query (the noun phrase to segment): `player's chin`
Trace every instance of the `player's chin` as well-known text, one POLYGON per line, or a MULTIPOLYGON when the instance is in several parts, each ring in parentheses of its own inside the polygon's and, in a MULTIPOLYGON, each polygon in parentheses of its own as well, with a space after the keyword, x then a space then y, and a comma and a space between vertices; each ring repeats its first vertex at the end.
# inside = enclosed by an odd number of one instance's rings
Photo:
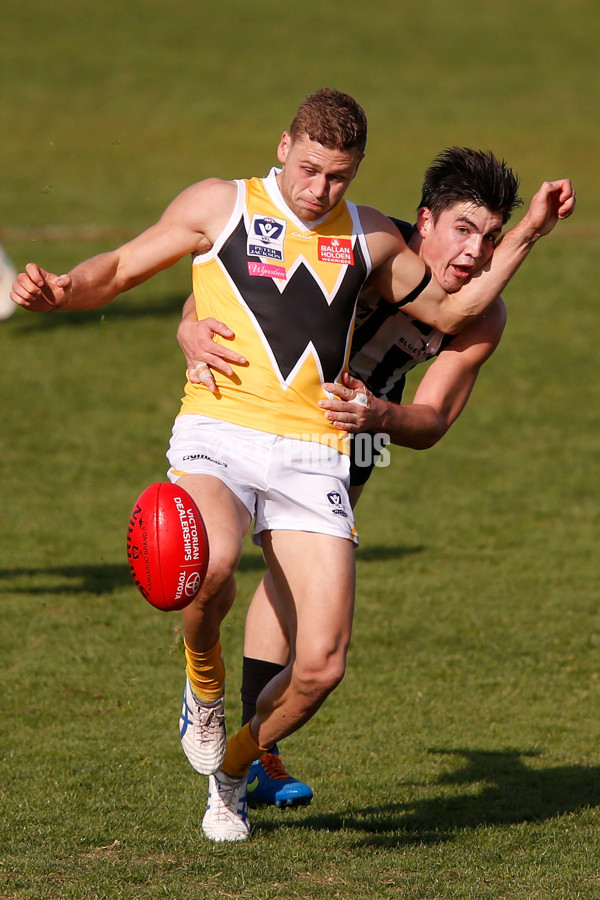
POLYGON ((301 209, 301 218, 305 221, 313 221, 322 218, 331 208, 330 204, 319 204, 313 203, 307 200, 302 200, 299 205, 301 209))
POLYGON ((472 272, 464 273, 454 272, 447 275, 442 286, 447 293, 453 293, 458 291, 469 282, 472 276, 472 272))
POLYGON ((304 210, 301 216, 302 221, 309 222, 315 222, 322 218, 325 214, 324 212, 318 211, 311 207, 304 207, 304 210))

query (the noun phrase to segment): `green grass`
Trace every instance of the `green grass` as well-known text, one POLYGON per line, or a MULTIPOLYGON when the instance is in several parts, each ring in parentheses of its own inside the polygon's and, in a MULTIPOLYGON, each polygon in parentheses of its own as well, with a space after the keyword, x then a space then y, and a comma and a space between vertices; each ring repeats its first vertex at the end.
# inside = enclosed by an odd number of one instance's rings
MULTIPOLYGON (((298 812, 255 811, 253 837, 245 846, 211 846, 199 833, 207 784, 190 770, 178 745, 176 725, 183 671, 179 616, 159 614, 144 603, 131 582, 125 558, 125 530, 133 501, 147 483, 164 478, 166 445, 183 386, 183 367, 173 335, 190 278, 186 262, 95 314, 36 317, 20 311, 0 326, 3 476, 0 509, 0 897, 12 900, 195 900, 201 898, 348 900, 533 900, 595 898, 600 890, 599 621, 597 549, 599 394, 596 362, 599 188, 595 162, 599 142, 596 3, 586 0, 455 6, 445 2, 274 4, 140 3, 32 0, 3 10, 0 101, 1 239, 19 267, 31 258, 58 272, 151 223, 175 193, 202 176, 262 174, 274 160, 275 143, 301 97, 325 83, 351 91, 363 102, 371 120, 368 156, 352 189, 352 198, 410 218, 423 169, 438 150, 452 142, 494 149, 520 172, 526 197, 547 177, 572 176, 580 195, 576 216, 538 246, 505 294, 511 315, 502 345, 484 369, 468 410, 440 445, 424 454, 394 449, 391 468, 377 472, 359 505, 358 604, 347 677, 313 721, 284 745, 287 765, 316 789, 313 806, 298 812)), ((229 671, 228 722, 237 725, 243 614, 263 566, 259 554, 248 545, 240 570, 238 600, 222 635, 229 671)))

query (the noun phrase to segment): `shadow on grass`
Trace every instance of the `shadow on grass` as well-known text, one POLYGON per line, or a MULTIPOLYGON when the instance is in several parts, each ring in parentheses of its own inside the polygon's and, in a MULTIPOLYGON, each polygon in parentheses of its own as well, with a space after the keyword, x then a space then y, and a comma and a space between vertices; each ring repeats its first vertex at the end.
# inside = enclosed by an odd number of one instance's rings
POLYGON ((370 545, 363 548, 359 547, 356 553, 356 559, 357 563, 368 563, 388 560, 399 559, 425 552, 426 548, 424 545, 406 546, 370 545))
MULTIPOLYGON (((61 565, 45 567, 19 567, 0 569, 0 593, 52 594, 87 593, 95 595, 110 594, 122 587, 132 585, 131 575, 127 564, 101 563, 97 565, 61 565)), ((374 546, 364 550, 360 550, 358 559, 363 563, 375 562, 386 559, 395 559, 424 551, 423 547, 400 547, 374 546)), ((242 557, 238 570, 240 573, 249 572, 261 573, 265 571, 265 563, 260 555, 247 554, 242 557)))
POLYGON ((79 311, 68 312, 64 311, 58 315, 29 313, 24 311, 11 319, 11 329, 22 332, 31 332, 74 327, 84 328, 112 321, 120 321, 143 318, 157 318, 180 315, 186 296, 182 293, 157 297, 144 298, 140 297, 123 299, 83 313, 79 311))
POLYGON ((0 570, 0 593, 49 594, 87 593, 97 595, 112 593, 118 588, 132 582, 128 565, 102 564, 97 566, 89 565, 41 567, 17 567, 0 570))
MULTIPOLYGON (((464 761, 455 771, 442 775, 432 786, 470 786, 466 793, 450 796, 442 794, 408 803, 394 802, 383 806, 352 809, 339 815, 308 816, 293 823, 288 819, 284 826, 332 831, 347 830, 368 833, 364 838, 353 843, 353 847, 395 848, 403 845, 437 843, 453 840, 459 831, 488 826, 506 826, 529 822, 538 822, 600 805, 600 767, 560 766, 543 769, 527 767, 525 758, 540 755, 536 753, 515 751, 495 752, 457 748, 432 750, 428 752, 462 757, 464 761)), ((390 791, 396 796, 403 796, 403 782, 393 783, 390 779, 390 791)), ((266 822, 257 832, 274 830, 279 826, 266 822)))
MULTIPOLYGON (((110 594, 116 590, 133 584, 128 564, 102 564, 96 565, 73 565, 45 567, 18 567, 0 570, 0 593, 52 594, 87 593, 95 595, 110 594)), ((248 556, 243 558, 237 571, 264 571, 265 565, 261 557, 248 556)))

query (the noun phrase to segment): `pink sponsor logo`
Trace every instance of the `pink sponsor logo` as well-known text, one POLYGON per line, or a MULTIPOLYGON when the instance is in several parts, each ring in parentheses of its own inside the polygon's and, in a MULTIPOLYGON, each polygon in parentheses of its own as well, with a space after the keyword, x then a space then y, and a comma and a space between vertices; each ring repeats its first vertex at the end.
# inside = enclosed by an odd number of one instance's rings
POLYGON ((282 280, 286 280, 286 271, 284 267, 271 264, 256 262, 252 261, 248 261, 248 271, 251 276, 274 278, 282 280))

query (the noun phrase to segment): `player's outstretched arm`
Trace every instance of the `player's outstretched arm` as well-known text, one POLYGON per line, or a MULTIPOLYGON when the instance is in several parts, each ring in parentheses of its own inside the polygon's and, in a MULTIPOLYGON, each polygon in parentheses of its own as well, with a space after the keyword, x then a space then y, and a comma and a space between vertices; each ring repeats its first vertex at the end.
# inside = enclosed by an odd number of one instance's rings
POLYGON ((518 232, 524 230, 526 234, 533 234, 536 239, 551 232, 559 220, 567 219, 574 212, 576 201, 576 195, 570 179, 562 179, 557 181, 544 182, 532 199, 528 211, 521 221, 511 230, 518 232))
POLYGON ((189 380, 193 383, 202 383, 215 394, 218 388, 210 369, 219 371, 228 376, 232 376, 234 372, 230 364, 246 365, 246 358, 219 342, 218 338, 233 340, 235 336, 234 332, 224 323, 212 318, 197 320, 194 296, 190 295, 185 302, 177 332, 177 338, 186 360, 189 380))
POLYGON ((46 271, 34 263, 29 263, 14 283, 11 298, 18 304, 31 311, 44 312, 62 309, 84 310, 98 307, 109 302, 119 294, 140 284, 162 270, 167 268, 189 253, 206 252, 227 220, 235 203, 236 189, 235 184, 217 179, 208 179, 186 189, 169 205, 158 222, 118 249, 93 257, 79 264, 67 274, 59 275, 46 271))
POLYGON ((60 275, 49 272, 34 263, 29 263, 13 285, 11 296, 13 300, 27 310, 37 312, 47 312, 64 309, 75 310, 90 310, 108 303, 118 295, 143 282, 193 249, 192 236, 183 228, 169 230, 167 224, 162 220, 118 249, 92 257, 75 266, 70 272, 60 275))
MULTIPOLYGON (((59 275, 52 273, 34 263, 30 263, 25 266, 25 271, 19 274, 12 287, 11 298, 15 303, 30 311, 37 312, 49 312, 64 308, 72 304, 73 286, 73 279, 71 273, 59 275)), ((80 267, 84 271, 89 272, 96 269, 100 272, 104 270, 104 277, 114 269, 114 264, 110 261, 111 254, 103 254, 102 257, 92 258, 80 267)))
POLYGON ((185 247, 193 244, 192 237, 183 227, 169 229, 168 223, 171 218, 167 212, 161 221, 118 249, 92 257, 75 266, 69 273, 58 275, 47 271, 34 263, 28 263, 24 273, 19 274, 11 295, 14 301, 29 311, 46 312, 63 309, 76 310, 90 310, 108 303, 119 294, 141 283, 185 254, 185 247))

